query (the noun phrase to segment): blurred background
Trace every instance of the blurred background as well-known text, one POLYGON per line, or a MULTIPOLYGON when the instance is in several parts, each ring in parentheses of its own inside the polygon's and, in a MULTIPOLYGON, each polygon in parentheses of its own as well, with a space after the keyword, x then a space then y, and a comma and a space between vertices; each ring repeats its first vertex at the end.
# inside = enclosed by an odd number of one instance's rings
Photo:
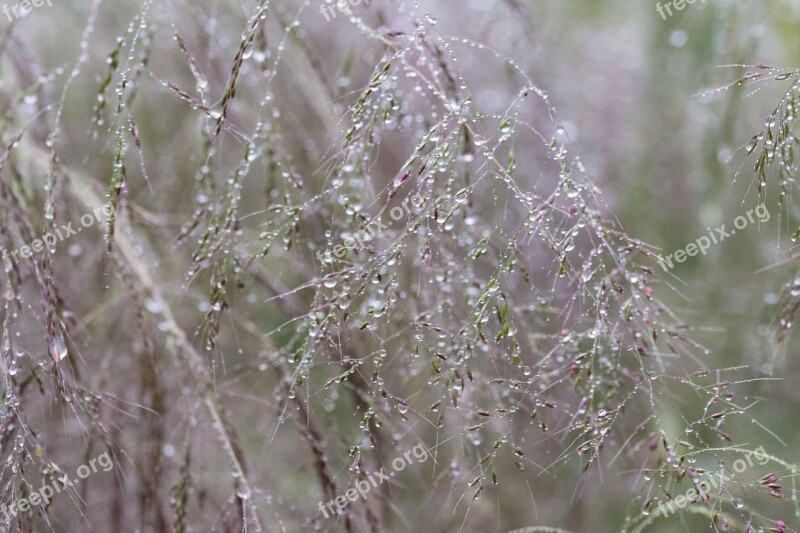
POLYGON ((8 506, 40 488, 54 472, 71 473, 108 449, 115 469, 93 474, 50 503, 2 520, 9 531, 795 531, 800 530, 796 483, 800 365, 792 325, 795 234, 800 224, 790 158, 776 159, 760 192, 754 167, 764 145, 747 146, 779 104, 787 106, 786 131, 793 133, 800 64, 800 1, 698 1, 664 19, 651 1, 363 0, 345 13, 323 0, 52 1, 19 18, 0 15, 0 243, 14 250, 110 201, 118 215, 5 270, 2 343, 4 405, 0 414, 1 498, 8 506), (416 463, 329 519, 321 511, 325 504, 421 442, 434 459, 416 463), (752 209, 763 201, 770 216, 664 273, 656 261, 752 209), (761 446, 770 459, 753 461, 707 500, 663 517, 662 505, 761 446), (378 216, 387 227, 339 256, 330 253, 378 216), (389 213, 415 193, 422 199, 399 217, 389 213))

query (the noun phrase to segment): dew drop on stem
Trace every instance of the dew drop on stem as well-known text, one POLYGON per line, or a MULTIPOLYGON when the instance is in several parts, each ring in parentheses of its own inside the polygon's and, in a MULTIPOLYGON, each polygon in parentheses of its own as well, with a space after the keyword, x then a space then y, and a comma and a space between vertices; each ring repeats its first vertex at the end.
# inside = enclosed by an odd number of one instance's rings
POLYGON ((50 354, 54 361, 59 362, 65 358, 68 354, 67 348, 62 338, 57 336, 52 339, 49 348, 50 354))

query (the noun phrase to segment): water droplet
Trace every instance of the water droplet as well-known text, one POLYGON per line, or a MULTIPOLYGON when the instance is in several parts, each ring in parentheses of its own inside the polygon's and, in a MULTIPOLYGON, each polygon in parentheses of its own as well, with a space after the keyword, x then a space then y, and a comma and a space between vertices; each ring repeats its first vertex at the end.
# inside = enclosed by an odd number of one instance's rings
POLYGON ((64 359, 68 355, 68 351, 66 345, 61 337, 54 337, 50 345, 50 354, 54 361, 58 362, 64 359))
POLYGON ((680 48, 686 45, 688 41, 688 35, 685 31, 681 30, 676 30, 671 33, 669 37, 669 44, 675 48, 680 48))

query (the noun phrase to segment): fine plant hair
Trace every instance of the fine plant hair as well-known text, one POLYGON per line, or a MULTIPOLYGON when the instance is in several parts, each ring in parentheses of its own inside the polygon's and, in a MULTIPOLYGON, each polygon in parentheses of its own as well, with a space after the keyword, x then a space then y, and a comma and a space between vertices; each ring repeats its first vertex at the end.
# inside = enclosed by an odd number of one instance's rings
MULTIPOLYGON (((391 531, 414 526, 420 506, 432 531, 455 531, 475 515, 490 528, 504 495, 556 493, 573 504, 588 487, 601 488, 606 471, 622 477, 631 495, 622 529, 639 532, 657 521, 680 527, 688 514, 700 514, 703 523, 757 531, 798 512, 797 502, 785 500, 782 483, 794 483, 795 466, 771 450, 781 441, 764 427, 765 443, 746 443, 736 433, 737 421, 757 424, 742 386, 757 380, 744 368, 705 368, 706 349, 692 339, 693 329, 661 301, 671 289, 658 269, 657 250, 627 233, 614 218, 562 125, 547 89, 515 61, 485 44, 439 31, 440 23, 414 1, 364 3, 324 25, 347 28, 349 53, 332 53, 326 37, 306 30, 321 18, 314 2, 134 0, 117 5, 96 0, 67 16, 83 25, 80 36, 39 57, 16 21, 0 30, 0 246, 10 250, 109 202, 116 217, 29 261, 4 265, 1 358, 4 401, 0 415, 0 501, 9 503, 38 489, 47 477, 109 451, 116 467, 87 479, 68 497, 20 514, 4 526, 10 530, 78 529, 88 523, 107 530, 178 531, 391 531), (773 473, 758 464, 726 481, 730 487, 670 516, 659 515, 659 505, 764 444, 773 473), (315 504, 330 501, 421 442, 432 460, 413 464, 327 520, 315 504), (338 257, 326 252, 358 235, 365 240, 338 257), (499 80, 488 97, 481 79, 499 80)), ((760 174, 783 152, 796 111, 797 72, 792 87, 762 136, 760 174)), ((780 166, 782 188, 794 166, 780 166)))
MULTIPOLYGON (((744 147, 747 154, 755 157, 754 170, 758 194, 765 194, 769 182, 776 181, 778 188, 778 206, 784 208, 788 202, 791 206, 791 197, 797 187, 796 176, 799 164, 795 158, 795 150, 800 148, 800 122, 798 118, 800 102, 800 69, 774 67, 761 64, 757 65, 738 65, 747 70, 743 76, 732 85, 748 85, 780 82, 786 85, 786 89, 777 104, 767 117, 764 128, 753 136, 744 147)), ((779 306, 779 319, 777 335, 777 342, 783 342, 791 332, 795 314, 800 305, 800 271, 785 286, 779 306)), ((796 241, 800 236, 800 228, 793 235, 792 240, 796 241)))

